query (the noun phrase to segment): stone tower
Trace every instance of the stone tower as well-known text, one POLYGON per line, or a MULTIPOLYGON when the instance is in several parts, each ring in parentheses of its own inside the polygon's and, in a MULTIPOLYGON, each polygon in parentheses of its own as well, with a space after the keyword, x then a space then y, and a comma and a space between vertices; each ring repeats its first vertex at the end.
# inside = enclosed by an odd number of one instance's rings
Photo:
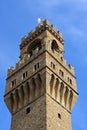
POLYGON ((36 27, 35 31, 30 32, 27 37, 23 37, 20 46, 20 59, 15 68, 11 67, 8 71, 6 86, 6 89, 4 99, 7 106, 12 115, 11 128, 11 130, 72 130, 71 121, 71 111, 73 107, 76 102, 78 95, 76 87, 76 80, 74 72, 74 68, 70 65, 67 65, 65 60, 63 56, 64 52, 64 42, 62 38, 62 34, 59 31, 57 32, 54 26, 50 24, 48 20, 46 20, 42 22, 36 27))

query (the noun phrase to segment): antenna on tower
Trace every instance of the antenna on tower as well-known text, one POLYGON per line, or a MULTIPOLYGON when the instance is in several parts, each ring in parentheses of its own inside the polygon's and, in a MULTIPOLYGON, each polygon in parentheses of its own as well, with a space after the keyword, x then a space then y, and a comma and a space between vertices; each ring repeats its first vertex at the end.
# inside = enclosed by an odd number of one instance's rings
POLYGON ((37 20, 40 25, 42 22, 42 18, 38 18, 37 20))

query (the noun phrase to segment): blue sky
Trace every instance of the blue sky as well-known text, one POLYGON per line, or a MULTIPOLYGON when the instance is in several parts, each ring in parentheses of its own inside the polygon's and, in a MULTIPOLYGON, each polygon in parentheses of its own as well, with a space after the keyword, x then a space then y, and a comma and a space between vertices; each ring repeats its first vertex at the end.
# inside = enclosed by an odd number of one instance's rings
POLYGON ((73 110, 71 115, 72 119, 72 126, 73 130, 87 130, 87 102, 86 104, 87 96, 87 88, 86 84, 87 78, 87 0, 42 0, 44 1, 38 0, 33 1, 31 0, 13 0, 15 1, 9 0, 0 0, 0 52, 0 130, 10 130, 11 116, 5 104, 4 105, 3 97, 5 89, 7 69, 11 66, 15 66, 15 64, 19 59, 20 50, 19 49, 19 45, 22 37, 28 34, 29 31, 34 30, 35 26, 37 26, 37 17, 41 17, 43 20, 47 18, 50 22, 52 24, 63 34, 63 38, 65 42, 64 46, 65 50, 65 58, 68 64, 70 63, 71 64, 75 67, 75 71, 77 79, 77 86, 79 94, 79 96, 78 101, 73 110))

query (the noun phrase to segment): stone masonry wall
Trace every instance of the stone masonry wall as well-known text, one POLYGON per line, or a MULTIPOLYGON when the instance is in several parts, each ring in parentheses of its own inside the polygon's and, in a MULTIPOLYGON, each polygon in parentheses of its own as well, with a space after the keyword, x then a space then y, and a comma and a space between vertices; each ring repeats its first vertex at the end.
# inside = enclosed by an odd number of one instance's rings
POLYGON ((11 130, 46 130, 46 99, 44 94, 43 96, 42 96, 37 100, 30 105, 30 113, 26 114, 26 108, 25 108, 18 112, 14 115, 13 115, 12 119, 11 130))
POLYGON ((47 120, 47 130, 72 130, 71 125, 71 120, 70 113, 66 110, 59 104, 55 101, 49 96, 47 94, 46 99, 46 104, 47 108, 46 106, 47 120), (58 117, 59 116, 61 117, 58 117))

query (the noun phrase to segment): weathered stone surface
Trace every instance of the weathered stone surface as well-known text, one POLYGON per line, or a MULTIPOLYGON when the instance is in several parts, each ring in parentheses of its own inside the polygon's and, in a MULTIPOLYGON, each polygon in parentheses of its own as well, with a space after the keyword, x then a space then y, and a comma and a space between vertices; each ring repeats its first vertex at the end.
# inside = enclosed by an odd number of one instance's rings
POLYGON ((20 59, 15 68, 11 67, 8 71, 6 86, 6 89, 4 99, 8 108, 11 112, 12 116, 11 130, 72 130, 71 121, 71 114, 70 116, 71 111, 77 100, 78 95, 76 85, 76 80, 74 72, 74 68, 70 65, 67 65, 66 61, 63 56, 64 52, 64 45, 61 32, 56 32, 55 26, 54 28, 52 24, 51 26, 47 20, 37 26, 35 31, 30 33, 29 33, 28 37, 24 37, 20 46, 20 59))

